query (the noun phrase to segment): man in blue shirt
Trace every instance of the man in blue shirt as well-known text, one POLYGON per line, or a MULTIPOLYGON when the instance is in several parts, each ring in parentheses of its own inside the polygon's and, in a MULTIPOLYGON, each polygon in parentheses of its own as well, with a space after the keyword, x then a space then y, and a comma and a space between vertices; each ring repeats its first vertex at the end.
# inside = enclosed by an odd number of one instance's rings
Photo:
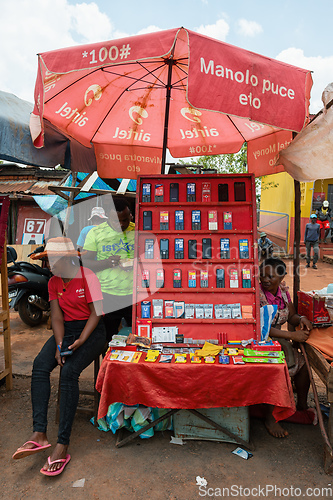
POLYGON ((265 232, 260 232, 260 237, 258 241, 258 245, 259 259, 264 259, 272 257, 273 251, 273 243, 267 236, 265 232))
POLYGON ((306 254, 306 258, 307 262, 306 267, 308 268, 310 267, 311 253, 311 247, 313 247, 313 269, 317 269, 316 262, 317 264, 319 253, 319 246, 318 242, 320 237, 320 226, 317 222, 317 214, 311 214, 310 219, 310 223, 306 224, 304 239, 305 244, 307 253, 306 254))
POLYGON ((101 207, 94 207, 93 209, 92 207, 91 215, 88 221, 91 221, 91 225, 85 226, 81 231, 77 241, 77 247, 81 249, 83 248, 86 237, 89 231, 96 226, 104 222, 108 219, 103 208, 101 207))

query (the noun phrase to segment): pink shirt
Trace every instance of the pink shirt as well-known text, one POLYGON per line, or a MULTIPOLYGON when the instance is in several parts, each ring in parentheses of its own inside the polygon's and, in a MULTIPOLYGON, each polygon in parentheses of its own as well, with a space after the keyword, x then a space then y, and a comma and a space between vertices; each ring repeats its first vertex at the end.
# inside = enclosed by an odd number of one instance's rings
MULTIPOLYGON (((276 295, 274 296, 271 292, 264 290, 261 283, 260 282, 260 287, 263 293, 264 293, 269 304, 278 306, 278 310, 282 310, 286 307, 285 303, 283 299, 280 287, 279 287, 276 295)), ((289 293, 286 289, 285 292, 289 303, 290 301, 291 303, 291 298, 289 293)))
POLYGON ((48 286, 49 296, 49 300, 58 300, 61 309, 63 313, 64 319, 66 321, 84 320, 88 319, 91 313, 88 304, 98 301, 103 300, 100 283, 94 272, 87 268, 83 268, 83 278, 80 267, 75 277, 69 282, 64 284, 62 278, 54 275, 49 281, 48 286))

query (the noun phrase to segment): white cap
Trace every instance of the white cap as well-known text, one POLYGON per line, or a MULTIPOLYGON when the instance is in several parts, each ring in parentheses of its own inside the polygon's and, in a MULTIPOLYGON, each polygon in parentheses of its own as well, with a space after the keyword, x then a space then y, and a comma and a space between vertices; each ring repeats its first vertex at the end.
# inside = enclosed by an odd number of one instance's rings
POLYGON ((324 202, 323 200, 323 207, 326 207, 326 209, 329 205, 329 203, 326 199, 324 202))
POLYGON ((89 222, 93 217, 99 217, 105 219, 109 218, 105 215, 105 212, 103 208, 101 207, 96 207, 92 208, 92 209, 90 218, 88 218, 89 222))

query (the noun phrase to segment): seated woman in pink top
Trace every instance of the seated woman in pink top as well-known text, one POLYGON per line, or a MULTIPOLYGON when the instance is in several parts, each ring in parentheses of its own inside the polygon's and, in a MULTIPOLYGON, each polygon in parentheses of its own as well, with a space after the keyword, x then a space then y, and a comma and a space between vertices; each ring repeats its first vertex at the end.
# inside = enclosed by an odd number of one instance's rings
POLYGON ((34 454, 50 447, 47 436, 47 415, 50 392, 50 373, 58 365, 62 366, 60 382, 61 391, 60 398, 60 414, 57 444, 40 471, 43 475, 53 476, 61 473, 71 458, 67 452, 73 422, 79 398, 79 388, 78 381, 81 373, 103 350, 106 340, 106 334, 103 320, 101 319, 102 309, 102 294, 99 280, 91 270, 80 266, 78 254, 69 238, 58 237, 49 239, 44 252, 35 255, 36 260, 47 256, 53 275, 48 284, 53 334, 47 341, 34 361, 32 375, 31 388, 33 415, 33 432, 28 441, 14 453, 13 458, 18 459, 34 454))
MULTIPOLYGON (((304 358, 298 348, 297 343, 306 341, 312 328, 312 324, 305 316, 301 316, 297 314, 286 286, 283 280, 286 274, 286 264, 280 259, 272 257, 264 260, 260 266, 260 307, 269 304, 277 305, 278 309, 270 331, 270 337, 280 342, 285 354, 290 377, 293 377, 297 395, 297 410, 302 411, 307 411, 307 398, 310 382, 304 358), (292 327, 300 326, 302 330, 294 331, 290 331, 282 330, 281 327, 286 321, 292 327)), ((272 415, 273 407, 269 408, 265 423, 268 432, 275 437, 284 437, 288 435, 288 432, 282 428, 272 415)))

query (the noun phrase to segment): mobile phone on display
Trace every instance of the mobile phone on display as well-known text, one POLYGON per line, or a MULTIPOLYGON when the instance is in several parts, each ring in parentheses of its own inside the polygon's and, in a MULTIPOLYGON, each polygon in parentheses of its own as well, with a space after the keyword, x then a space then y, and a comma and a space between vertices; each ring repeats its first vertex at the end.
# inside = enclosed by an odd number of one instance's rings
POLYGON ((178 202, 179 200, 179 184, 177 183, 171 183, 170 186, 170 202, 178 202))
POLYGON ((246 201, 246 191, 245 182, 235 182, 234 185, 234 195, 235 201, 246 201))
POLYGON ((193 210, 192 213, 192 230, 200 230, 201 228, 201 214, 200 210, 193 210))
POLYGON ((204 182, 202 185, 202 202, 210 202, 211 200, 211 183, 209 182, 204 182))
POLYGON ((156 274, 156 287, 159 288, 163 288, 164 286, 164 270, 162 269, 157 269, 156 274))
POLYGON ((160 242, 160 255, 161 259, 168 259, 169 257, 169 240, 167 239, 161 239, 160 242))
POLYGON ((195 288, 196 286, 196 271, 189 270, 188 273, 188 287, 191 288, 195 288))
POLYGON ((142 189, 142 202, 151 202, 151 184, 149 183, 144 183, 142 189))
POLYGON ((143 270, 142 273, 142 287, 145 288, 149 288, 150 284, 149 285, 150 275, 149 270, 143 270))
POLYGON ((225 280, 224 273, 224 269, 220 268, 217 268, 216 271, 216 287, 219 288, 224 288, 225 286, 225 280))
POLYGON ((175 259, 184 259, 184 239, 182 238, 176 238, 175 241, 175 259))
POLYGON ((191 259, 196 259, 197 257, 197 240, 188 240, 188 258, 191 259))
POLYGON ((155 186, 155 202, 163 202, 164 196, 164 188, 163 184, 158 184, 156 185, 155 186))
POLYGON ((225 202, 229 201, 228 184, 218 184, 218 201, 225 202))
POLYGON ((176 288, 181 288, 181 270, 179 269, 174 269, 173 274, 173 287, 176 288))
POLYGON ((201 270, 200 273, 200 287, 203 288, 208 288, 208 271, 205 270, 201 270))
POLYGON ((190 202, 196 201, 196 184, 194 183, 187 183, 187 201, 190 202))
POLYGON ((205 259, 211 259, 212 257, 212 242, 211 238, 203 238, 202 241, 202 258, 205 259))
POLYGON ((152 239, 146 239, 145 242, 145 258, 148 259, 153 259, 154 257, 154 240, 152 239))
POLYGON ((74 335, 70 335, 72 336, 64 336, 60 352, 60 356, 63 357, 69 356, 73 354, 75 352, 72 350, 68 349, 68 347, 72 345, 75 341, 75 339, 74 335))
POLYGON ((143 230, 146 230, 151 231, 152 229, 152 211, 143 211, 143 230))
POLYGON ((175 213, 175 230, 184 230, 184 211, 182 210, 176 210, 175 213))
POLYGON ((160 212, 160 230, 168 230, 169 228, 169 212, 164 210, 160 212))

